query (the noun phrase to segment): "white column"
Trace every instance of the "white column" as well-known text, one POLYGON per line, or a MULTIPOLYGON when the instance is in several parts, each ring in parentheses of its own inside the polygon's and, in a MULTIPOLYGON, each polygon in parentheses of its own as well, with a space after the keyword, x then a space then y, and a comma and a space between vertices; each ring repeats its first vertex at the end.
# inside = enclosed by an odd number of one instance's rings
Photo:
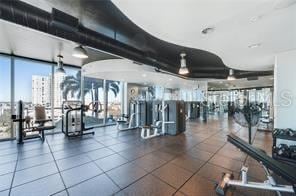
POLYGON ((296 99, 295 101, 296 93, 296 50, 285 52, 277 55, 275 60, 274 79, 274 128, 289 128, 296 129, 296 99))

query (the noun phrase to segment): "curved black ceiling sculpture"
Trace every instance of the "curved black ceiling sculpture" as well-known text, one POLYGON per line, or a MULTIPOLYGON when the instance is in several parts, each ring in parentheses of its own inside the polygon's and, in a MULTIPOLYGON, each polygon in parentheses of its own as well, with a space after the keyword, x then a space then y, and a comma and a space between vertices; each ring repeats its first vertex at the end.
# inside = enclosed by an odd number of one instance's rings
MULTIPOLYGON (((177 73, 180 65, 180 53, 185 51, 186 55, 187 65, 190 70, 189 78, 214 78, 225 79, 228 75, 229 70, 218 56, 212 53, 205 51, 176 45, 160 40, 144 31, 132 22, 109 0, 101 0, 97 1, 91 0, 43 0, 60 11, 54 12, 62 15, 63 20, 61 21, 55 18, 55 14, 51 13, 18 0, 2 0, 0 3, 0 18, 6 20, 63 38, 85 45, 112 53, 127 58, 165 70, 173 73, 177 73), (66 13, 72 16, 63 15, 66 13)), ((272 71, 253 72, 236 70, 235 74, 237 78, 272 75, 272 71)))

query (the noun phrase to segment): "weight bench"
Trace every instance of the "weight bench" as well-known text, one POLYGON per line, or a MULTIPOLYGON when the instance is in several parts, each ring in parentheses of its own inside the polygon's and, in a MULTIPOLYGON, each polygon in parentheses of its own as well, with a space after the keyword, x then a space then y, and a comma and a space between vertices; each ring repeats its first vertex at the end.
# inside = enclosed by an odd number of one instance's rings
POLYGON ((225 195, 228 187, 232 186, 236 186, 257 189, 276 191, 279 196, 283 192, 296 193, 296 168, 285 164, 275 160, 270 157, 263 151, 259 149, 252 146, 235 135, 231 133, 228 137, 228 141, 245 153, 253 158, 259 162, 260 162, 263 167, 266 174, 267 180, 264 182, 249 182, 247 176, 248 168, 245 166, 242 167, 241 172, 241 180, 233 180, 233 175, 229 174, 224 174, 221 182, 217 185, 216 190, 217 195, 225 195), (292 185, 278 185, 273 178, 269 171, 272 171, 279 176, 280 176, 292 185))

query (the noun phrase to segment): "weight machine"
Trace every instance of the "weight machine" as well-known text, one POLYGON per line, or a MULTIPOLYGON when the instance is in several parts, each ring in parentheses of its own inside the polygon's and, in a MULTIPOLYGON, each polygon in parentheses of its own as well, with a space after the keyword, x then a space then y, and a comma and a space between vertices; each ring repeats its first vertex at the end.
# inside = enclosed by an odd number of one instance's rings
POLYGON ((62 132, 68 137, 74 137, 91 134, 94 135, 94 131, 88 131, 92 129, 95 127, 90 127, 86 128, 84 120, 85 116, 85 111, 86 113, 89 109, 95 112, 103 111, 100 109, 95 111, 90 108, 98 108, 92 103, 89 105, 83 105, 81 101, 64 101, 62 105, 62 132))
POLYGON ((142 139, 148 139, 166 134, 166 125, 176 123, 173 121, 168 121, 164 120, 167 119, 166 115, 168 111, 168 104, 165 104, 165 101, 163 101, 162 100, 161 105, 154 105, 156 106, 155 109, 156 111, 154 112, 161 112, 161 121, 155 121, 155 125, 141 127, 141 135, 142 139), (161 130, 161 131, 158 130, 162 129, 161 130))
POLYGON ((23 101, 20 100, 17 105, 17 115, 13 115, 12 118, 13 122, 16 123, 16 137, 18 144, 23 144, 24 140, 40 138, 44 143, 45 139, 45 135, 44 131, 46 130, 50 130, 55 128, 55 126, 51 125, 46 125, 46 123, 51 122, 52 122, 52 119, 47 119, 46 116, 45 107, 43 106, 35 106, 34 111, 35 109, 35 116, 34 120, 27 114, 25 117, 24 112, 24 106, 23 101))

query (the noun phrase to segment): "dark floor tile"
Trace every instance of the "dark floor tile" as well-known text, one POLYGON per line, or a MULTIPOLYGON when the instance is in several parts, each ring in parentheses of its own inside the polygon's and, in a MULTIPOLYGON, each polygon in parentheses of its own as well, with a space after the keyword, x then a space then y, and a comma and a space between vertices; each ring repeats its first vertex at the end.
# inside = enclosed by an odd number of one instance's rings
POLYGON ((202 177, 201 177, 197 174, 196 174, 179 190, 186 195, 191 196, 215 196, 217 195, 215 191, 215 186, 214 182, 208 180, 202 177))
POLYGON ((178 156, 176 154, 172 154, 167 152, 163 152, 163 151, 158 150, 151 153, 152 154, 160 158, 161 159, 166 160, 164 161, 169 161, 175 158, 176 157, 178 156))
POLYGON ((77 149, 66 149, 61 151, 53 152, 54 158, 57 160, 67 158, 69 157, 78 155, 84 153, 81 150, 76 148, 77 149))
POLYGON ((120 152, 130 148, 136 147, 134 145, 126 143, 120 143, 118 144, 112 145, 107 148, 109 148, 116 152, 120 152))
POLYGON ((9 162, 4 164, 0 164, 0 176, 6 174, 13 172, 14 172, 16 163, 15 161, 13 162, 9 162))
POLYGON ((134 164, 130 163, 127 163, 112 170, 107 172, 108 176, 121 188, 124 188, 130 184, 134 182, 140 178, 147 174, 147 172, 134 164))
POLYGON ((50 153, 50 149, 48 147, 45 147, 41 148, 28 151, 22 152, 19 153, 19 160, 33 157, 38 156, 45 154, 50 153))
POLYGON ((91 178, 98 175, 102 173, 102 170, 97 167, 94 162, 90 162, 80 166, 61 172, 61 174, 65 183, 66 187, 68 188, 81 182, 91 178))
POLYGON ((230 150, 227 148, 223 148, 221 149, 216 153, 222 156, 230 158, 236 160, 244 162, 245 161, 247 156, 244 152, 237 150, 230 150))
POLYGON ((188 155, 182 155, 177 157, 173 160, 170 162, 184 169, 188 170, 192 172, 195 172, 202 167, 205 162, 203 161, 188 155))
POLYGON ((96 143, 89 144, 87 145, 83 145, 80 147, 79 147, 82 152, 86 152, 91 151, 102 148, 105 146, 101 144, 96 142, 96 143))
POLYGON ((38 179, 58 172, 55 163, 51 162, 53 163, 42 164, 44 165, 37 166, 19 171, 16 172, 15 175, 13 183, 13 187, 38 179))
POLYGON ((113 155, 108 156, 104 158, 96 160, 95 163, 104 171, 108 171, 119 166, 124 164, 128 162, 128 160, 117 154, 113 154, 113 155))
POLYGON ((94 195, 107 196, 112 195, 116 192, 120 190, 118 186, 113 183, 105 174, 103 174, 96 177, 90 179, 68 189, 69 195, 72 196, 79 196, 83 195, 88 196, 96 196, 94 195))
POLYGON ((166 161, 161 159, 158 157, 152 154, 148 154, 140 158, 133 161, 136 165, 142 168, 148 172, 150 172, 158 168, 164 164, 166 163, 166 161))
POLYGON ((199 144, 194 148, 198 148, 197 149, 212 153, 216 153, 220 148, 220 146, 213 145, 205 143, 201 143, 199 144))
POLYGON ((72 168, 86 163, 91 161, 91 160, 88 156, 84 154, 80 154, 80 155, 70 157, 63 159, 57 160, 56 162, 60 171, 66 170, 72 168))
POLYGON ((111 139, 109 140, 104 141, 106 140, 100 141, 100 143, 106 146, 109 146, 121 143, 122 142, 116 139, 111 139))
POLYGON ((221 167, 219 167, 215 165, 208 163, 205 165, 197 172, 198 176, 204 177, 209 180, 211 181, 213 180, 217 182, 219 182, 221 179, 223 173, 231 173, 235 175, 236 178, 238 175, 237 173, 231 172, 231 171, 221 167))
POLYGON ((158 177, 170 185, 176 188, 177 189, 181 187, 191 176, 193 173, 189 171, 179 167, 171 163, 169 163, 165 165, 154 171, 152 174, 158 177))
POLYGON ((173 194, 176 190, 176 189, 163 182, 157 178, 149 174, 120 192, 117 194, 115 195, 121 196, 119 195, 126 196, 138 196, 142 195, 153 196, 168 196, 173 194))
POLYGON ((226 168, 226 169, 237 172, 239 173, 243 164, 243 162, 236 160, 228 158, 224 156, 222 156, 218 154, 215 154, 209 161, 209 163, 211 163, 220 167, 226 168))
POLYGON ((145 151, 145 150, 137 148, 133 148, 135 149, 130 149, 122 151, 117 154, 119 154, 125 158, 131 161, 141 157, 148 153, 148 152, 145 151))
POLYGON ((49 176, 32 182, 16 187, 11 190, 11 196, 22 196, 20 195, 29 196, 45 196, 50 195, 54 193, 58 192, 64 189, 65 188, 59 174, 56 174, 49 176))
POLYGON ((192 156, 196 158, 204 161, 208 161, 213 155, 213 154, 202 150, 196 149, 198 148, 195 148, 191 149, 192 150, 186 152, 186 154, 192 156))
POLYGON ((40 165, 51 162, 54 160, 52 154, 48 153, 49 154, 46 154, 29 158, 20 160, 19 159, 17 163, 17 167, 16 169, 17 171, 20 170, 35 166, 40 165))
POLYGON ((110 155, 116 153, 111 150, 107 148, 102 148, 94 151, 92 151, 87 153, 87 154, 92 160, 96 160, 110 155))
POLYGON ((1 175, 0 178, 0 191, 3 191, 10 188, 12 179, 13 177, 13 173, 8 173, 10 174, 1 175))

